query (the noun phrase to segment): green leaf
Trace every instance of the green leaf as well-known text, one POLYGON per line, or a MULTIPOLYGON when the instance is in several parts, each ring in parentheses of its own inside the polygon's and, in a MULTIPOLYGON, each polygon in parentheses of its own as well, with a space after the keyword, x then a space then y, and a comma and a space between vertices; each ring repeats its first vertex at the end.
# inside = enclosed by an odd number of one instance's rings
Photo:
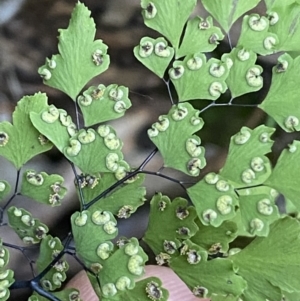
POLYGON ((0 183, 0 202, 5 198, 10 191, 11 188, 10 184, 6 181, 5 180, 1 180, 0 183))
POLYGON ((3 243, 1 237, 0 238, 0 265, 1 293, 1 301, 7 301, 10 296, 10 292, 9 287, 15 282, 14 275, 14 271, 10 269, 6 269, 5 266, 8 264, 9 260, 9 256, 10 254, 7 248, 3 247, 3 243))
POLYGON ((99 263, 103 265, 104 262, 113 250, 113 244, 109 241, 116 237, 118 233, 117 224, 115 219, 111 212, 104 211, 97 209, 99 210, 87 210, 80 212, 76 212, 71 216, 72 230, 76 247, 76 251, 87 267, 95 271, 97 267, 93 264, 99 263))
POLYGON ((225 295, 227 296, 221 295, 215 295, 213 294, 210 301, 238 301, 242 300, 238 297, 237 297, 230 295, 225 295))
POLYGON ((216 48, 219 43, 218 41, 223 39, 224 35, 219 27, 213 26, 213 20, 211 16, 209 16, 205 19, 200 17, 196 17, 188 21, 187 24, 184 35, 183 40, 179 48, 176 52, 176 59, 177 59, 183 56, 190 55, 200 52, 211 52, 216 48))
POLYGON ((117 249, 110 240, 116 237, 118 233, 116 226, 116 221, 111 212, 98 210, 92 211, 91 209, 87 211, 76 212, 71 216, 73 234, 76 247, 76 252, 83 261, 86 267, 95 273, 93 277, 90 273, 89 277, 96 293, 100 296, 111 297, 117 294, 117 290, 121 290, 132 289, 135 285, 134 279, 144 273, 144 265, 148 258, 140 246, 136 238, 119 240, 117 249), (100 280, 98 282, 95 276, 100 280), (99 290, 99 282, 101 286, 99 290))
POLYGON ((49 205, 54 206, 59 206, 63 198, 67 192, 67 189, 62 185, 64 180, 61 176, 56 174, 50 175, 44 172, 38 173, 33 170, 27 170, 23 175, 23 179, 21 189, 21 194, 29 197, 33 199, 38 202, 49 205))
MULTIPOLYGON (((103 268, 99 274, 101 289, 103 296, 108 298, 116 296, 119 291, 122 296, 124 291, 127 291, 127 294, 132 295, 128 291, 135 287, 135 280, 137 276, 141 276, 144 272, 144 267, 145 263, 148 259, 148 257, 141 247, 140 247, 137 238, 131 238, 123 245, 119 245, 119 248, 115 250, 115 252, 108 257, 103 264, 103 268)), ((116 300, 120 300, 117 297, 116 300)))
POLYGON ((39 114, 31 114, 31 120, 35 127, 54 144, 65 156, 68 159, 78 166, 82 172, 92 174, 100 172, 114 172, 118 173, 124 170, 124 166, 129 166, 123 159, 123 155, 121 151, 123 143, 116 135, 116 133, 112 127, 107 125, 100 125, 96 131, 93 129, 82 129, 78 132, 75 125, 72 121, 70 116, 66 112, 51 105, 45 110, 39 114))
POLYGON ((276 9, 276 10, 283 7, 286 7, 295 2, 297 1, 293 0, 284 0, 286 1, 278 0, 264 0, 266 7, 268 12, 271 12, 275 7, 276 9))
POLYGON ((185 245, 182 249, 180 255, 170 261, 170 266, 179 277, 183 280, 193 293, 196 296, 201 298, 210 297, 213 293, 215 294, 226 295, 231 294, 235 296, 240 296, 246 287, 246 281, 240 276, 235 273, 233 267, 231 260, 218 258, 213 260, 207 261, 207 253, 198 246, 187 240, 185 245))
POLYGON ((76 125, 72 121, 71 115, 68 115, 66 111, 62 109, 57 109, 54 105, 50 105, 42 111, 38 113, 32 112, 30 114, 30 118, 32 123, 36 129, 40 132, 56 146, 59 151, 63 153, 64 148, 68 145, 69 139, 74 136, 77 132, 76 125))
POLYGON ((123 159, 123 155, 121 151, 123 144, 121 140, 116 136, 116 132, 112 127, 105 125, 100 125, 96 131, 90 127, 88 130, 82 129, 69 140, 69 144, 64 149, 64 155, 77 166, 80 168, 83 173, 94 174, 100 172, 112 172, 119 173, 121 168, 123 170, 125 165, 127 168, 128 164, 123 159))
POLYGON ((171 47, 169 47, 167 41, 162 37, 155 39, 148 37, 143 37, 141 40, 139 45, 134 48, 134 55, 143 65, 154 73, 162 79, 168 66, 174 55, 174 49, 171 47))
POLYGON ((203 127, 204 122, 199 116, 199 111, 194 109, 189 103, 181 103, 183 104, 173 105, 168 114, 159 116, 158 121, 154 123, 150 129, 148 129, 148 135, 152 141, 158 148, 164 160, 164 166, 174 168, 192 176, 198 176, 202 168, 206 165, 206 161, 204 157, 204 149, 201 145, 201 139, 197 136, 192 134, 198 131, 203 127))
POLYGON ((282 300, 287 301, 292 301, 299 300, 300 298, 300 291, 296 291, 292 292, 281 292, 283 293, 283 297, 282 300))
POLYGON ((270 152, 273 142, 270 137, 275 130, 276 129, 261 125, 252 130, 246 127, 242 127, 238 133, 231 137, 229 152, 224 166, 221 170, 219 174, 232 182, 235 188, 257 185, 262 183, 271 175, 271 165, 269 159, 264 155, 270 152))
MULTIPOLYGON (((63 249, 64 248, 61 242, 57 237, 53 238, 51 235, 47 235, 42 241, 40 245, 40 251, 39 256, 37 262, 37 267, 39 274, 52 262, 54 258, 58 256, 63 249)), ((42 278, 40 282, 43 288, 50 291, 53 291, 61 287, 62 283, 66 280, 66 272, 69 267, 68 263, 65 261, 64 257, 60 258, 51 268, 47 274, 42 278)))
POLYGON ((192 237, 198 229, 197 225, 194 221, 196 217, 196 212, 194 207, 188 205, 188 203, 186 199, 179 197, 175 198, 172 203, 168 197, 158 193, 152 199, 150 203, 150 217, 148 227, 143 239, 150 247, 156 256, 158 253, 166 253, 170 255, 176 253, 178 248, 182 245, 182 240, 192 237))
POLYGON ((45 84, 62 91, 71 97, 75 101, 76 97, 89 80, 105 71, 109 65, 109 57, 106 53, 108 47, 100 40, 94 40, 96 30, 94 22, 90 16, 90 12, 83 3, 78 2, 75 7, 68 28, 60 31, 58 48, 60 54, 53 55, 50 60, 47 58, 45 65, 41 66, 38 71, 43 78, 45 84))
POLYGON ((179 44, 180 39, 184 26, 190 15, 196 5, 197 1, 195 0, 185 0, 184 2, 180 1, 170 0, 163 0, 165 1, 155 0, 150 1, 148 0, 141 0, 141 6, 143 9, 142 13, 144 20, 145 25, 157 31, 167 38, 171 43, 176 50, 179 44))
POLYGON ((236 224, 231 221, 225 221, 218 227, 206 226, 201 223, 197 218, 196 223, 199 229, 196 233, 191 239, 192 242, 195 243, 206 250, 210 256, 211 255, 216 254, 220 252, 225 254, 229 248, 229 243, 233 241, 236 238, 238 229, 236 224))
POLYGON ((272 25, 270 26, 269 31, 277 35, 279 39, 279 42, 276 48, 279 51, 300 51, 300 25, 300 3, 293 3, 289 5, 288 4, 289 1, 284 1, 284 5, 279 6, 275 8, 275 10, 270 12, 269 15, 270 21, 272 25))
POLYGON ((288 217, 274 222, 271 227, 269 236, 265 238, 258 237, 253 241, 244 249, 238 253, 230 257, 237 269, 239 274, 247 281, 248 285, 246 290, 241 298, 246 301, 253 301, 277 300, 281 300, 281 290, 290 292, 299 290, 299 273, 300 259, 299 255, 300 241, 299 237, 300 229, 299 222, 294 219, 288 217))
POLYGON ((0 268, 4 268, 9 262, 10 256, 10 254, 7 248, 3 247, 3 242, 1 236, 0 239, 0 255, 1 253, 0 260, 0 268))
POLYGON ((265 186, 260 186, 262 187, 251 188, 237 192, 244 192, 245 194, 239 196, 239 201, 242 225, 244 229, 247 233, 251 235, 264 236, 268 236, 269 232, 269 225, 280 217, 278 210, 278 208, 275 204, 275 198, 279 195, 275 190, 265 186))
MULTIPOLYGON (((120 185, 105 197, 100 200, 94 204, 91 208, 95 209, 100 208, 103 210, 109 211, 120 218, 129 218, 131 214, 135 212, 138 207, 144 204, 145 199, 146 191, 145 187, 141 187, 145 179, 145 175, 140 174, 135 177, 124 183, 125 184, 120 185)), ((116 177, 111 173, 105 173, 100 177, 88 175, 82 175, 80 176, 83 181, 82 189, 83 197, 86 203, 88 203, 107 189, 116 183, 116 177)))
POLYGON ((4 269, 0 268, 0 275, 1 283, 0 281, 1 287, 1 301, 5 301, 9 299, 10 295, 10 291, 9 287, 15 282, 14 278, 14 274, 13 270, 9 269, 4 269))
POLYGON ((241 47, 233 48, 231 52, 227 54, 222 55, 222 59, 230 70, 229 74, 226 80, 226 83, 231 92, 232 97, 234 98, 244 94, 260 90, 263 85, 263 77, 259 75, 262 71, 262 67, 255 64, 257 56, 252 50, 247 50, 241 47))
POLYGON ((299 153, 300 146, 300 141, 294 141, 289 147, 289 149, 283 150, 271 175, 269 179, 264 184, 276 189, 292 202, 298 211, 300 210, 300 204, 299 200, 300 186, 299 172, 300 152, 299 153))
POLYGON ((260 1, 260 0, 243 1, 239 0, 221 0, 223 1, 215 0, 202 0, 202 3, 207 11, 216 19, 226 32, 228 32, 234 22, 246 12, 255 7, 260 1))
POLYGON ((197 211, 197 214, 201 222, 205 225, 210 225, 214 227, 218 227, 225 221, 231 219, 235 216, 235 207, 238 206, 238 199, 233 187, 223 176, 217 175, 213 173, 209 173, 200 181, 191 187, 186 190, 191 199, 197 211))
POLYGON ((275 120, 281 128, 287 132, 300 131, 300 110, 298 94, 300 93, 300 87, 298 83, 299 70, 300 66, 300 56, 294 59, 293 59, 286 53, 279 57, 277 66, 273 67, 273 72, 271 85, 268 93, 266 97, 259 107, 263 110, 275 120), (284 98, 284 106, 282 101, 284 98))
POLYGON ((277 35, 268 31, 269 27, 269 21, 266 17, 254 14, 244 16, 243 20, 241 33, 237 45, 242 47, 248 50, 252 50, 257 53, 261 55, 266 55, 271 54, 278 51, 277 46, 279 42, 277 35))
POLYGON ((296 216, 296 218, 297 218, 299 211, 293 203, 292 201, 285 197, 284 202, 285 200, 285 213, 288 215, 292 216, 296 216))
POLYGON ((31 213, 26 210, 22 208, 18 208, 14 206, 12 206, 7 210, 9 225, 23 241, 28 244, 35 244, 40 242, 46 235, 49 230, 47 226, 39 221, 38 219, 32 217, 31 213))
POLYGON ((227 86, 225 82, 229 72, 226 64, 218 59, 212 58, 208 61, 206 61, 206 56, 202 53, 197 53, 195 54, 186 56, 183 61, 173 61, 173 67, 169 71, 169 75, 178 95, 179 102, 195 99, 209 99, 214 100, 220 97, 220 95, 227 90, 227 86))
POLYGON ((110 85, 107 87, 101 84, 97 86, 92 86, 87 89, 82 95, 78 97, 78 103, 81 109, 84 119, 84 123, 86 127, 102 122, 115 119, 122 117, 125 113, 127 109, 131 108, 131 102, 128 97, 128 88, 114 84, 110 85))
POLYGON ((122 301, 126 300, 135 301, 147 301, 152 300, 167 301, 169 296, 168 291, 162 287, 161 288, 162 283, 160 279, 156 277, 151 277, 138 281, 133 289, 123 291, 119 291, 118 294, 111 298, 104 298, 100 300, 107 301, 122 301))
MULTIPOLYGON (((79 293, 80 293, 77 289, 71 288, 66 288, 61 291, 57 292, 50 293, 61 301, 80 300, 79 297, 79 293)), ((28 301, 45 301, 49 300, 48 298, 40 296, 38 293, 34 292, 28 299, 28 301)))
POLYGON ((19 169, 34 156, 47 151, 52 148, 52 144, 44 140, 44 138, 33 126, 29 118, 29 114, 32 112, 39 112, 47 106, 47 98, 46 94, 41 93, 37 93, 32 96, 24 96, 18 103, 12 116, 13 121, 13 125, 9 122, 5 121, 0 123, 0 156, 4 157, 8 160, 13 163, 16 168, 19 169))

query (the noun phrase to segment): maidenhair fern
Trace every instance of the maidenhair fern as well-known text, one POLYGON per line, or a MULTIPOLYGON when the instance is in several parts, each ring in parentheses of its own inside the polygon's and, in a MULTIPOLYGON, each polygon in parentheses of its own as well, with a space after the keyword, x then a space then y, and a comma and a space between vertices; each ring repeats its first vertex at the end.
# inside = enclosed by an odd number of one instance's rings
POLYGON ((76 3, 68 29, 59 30, 59 54, 52 55, 38 71, 46 85, 64 92, 76 106, 76 116, 71 116, 69 112, 48 103, 47 95, 39 92, 31 96, 25 96, 18 102, 10 122, 0 122, 0 155, 12 163, 18 172, 15 185, 4 179, 5 175, 1 174, 0 188, 1 210, 1 231, 5 228, 4 217, 20 239, 20 245, 14 245, 0 238, 0 301, 8 300, 12 289, 28 287, 34 291, 29 301, 48 300, 81 300, 77 289, 62 289, 69 266, 69 256, 73 256, 84 268, 97 295, 104 301, 139 300, 168 300, 169 293, 158 278, 152 277, 140 280, 149 256, 154 254, 158 265, 167 265, 180 277, 197 297, 209 297, 213 301, 235 301, 296 300, 300 299, 299 276, 300 225, 297 217, 300 211, 299 141, 295 141, 283 150, 275 166, 269 158, 274 142, 271 138, 276 129, 262 124, 255 128, 243 127, 231 137, 226 163, 220 170, 204 174, 203 169, 207 165, 205 147, 201 140, 201 131, 206 121, 203 112, 218 106, 244 106, 236 101, 237 97, 262 89, 264 85, 263 67, 259 65, 258 57, 279 53, 278 62, 273 68, 271 85, 262 103, 248 105, 261 108, 284 132, 300 131, 299 88, 300 45, 299 30, 300 2, 295 0, 283 1, 200 0, 209 15, 190 17, 196 5, 197 0, 141 0, 141 8, 145 25, 159 33, 157 38, 145 36, 133 50, 135 58, 165 82, 170 98, 170 110, 156 119, 147 132, 155 148, 137 169, 129 165, 122 151, 123 144, 116 130, 106 122, 122 117, 131 106, 129 88, 114 83, 104 86, 99 76, 97 84, 89 87, 88 82, 109 68, 110 60, 107 45, 101 40, 95 40, 95 25, 88 9, 80 2, 76 3), (80 210, 73 213, 70 221, 72 230, 67 237, 52 237, 46 224, 19 204, 13 206, 11 202, 18 194, 51 207, 61 205, 67 193, 63 177, 26 167, 28 160, 53 148, 57 148, 69 162, 73 171, 80 210), (138 239, 119 236, 117 218, 127 218, 147 202, 144 180, 147 175, 156 175, 181 186, 187 194, 171 199, 158 191, 151 199, 148 227, 142 238, 143 244, 138 239), (11 247, 24 253, 31 244, 39 245, 39 254, 30 280, 14 279, 14 272, 8 264, 11 247), (195 180, 192 185, 163 173, 166 168, 176 169, 195 180), (163 169, 155 171, 145 170, 146 166, 159 151, 164 161, 163 169), (230 28, 240 17, 241 21, 240 35, 235 46, 230 40, 230 28), (226 39, 230 48, 229 53, 211 54, 226 39), (256 6, 263 1, 267 9, 261 15, 247 12, 256 6), (283 213, 276 204, 280 195, 286 199, 288 213, 283 213), (217 101, 224 93, 226 101, 217 101))

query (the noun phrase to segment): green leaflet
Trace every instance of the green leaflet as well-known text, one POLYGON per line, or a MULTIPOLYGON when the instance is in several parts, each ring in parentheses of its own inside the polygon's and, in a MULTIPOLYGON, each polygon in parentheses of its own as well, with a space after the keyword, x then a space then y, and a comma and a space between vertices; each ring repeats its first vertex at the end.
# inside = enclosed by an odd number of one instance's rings
POLYGON ((85 173, 92 174, 100 172, 117 172, 125 164, 129 165, 123 160, 123 154, 121 151, 123 144, 121 140, 116 135, 115 131, 110 126, 102 125, 97 128, 97 132, 93 129, 82 129, 69 140, 69 144, 64 149, 64 155, 85 173), (101 131, 105 128, 105 132, 101 131))
POLYGON ((299 271, 300 261, 299 254, 300 242, 299 237, 300 229, 299 222, 289 217, 287 217, 274 222, 271 226, 269 236, 265 238, 261 237, 257 237, 244 249, 238 253, 230 257, 233 262, 238 273, 241 276, 247 281, 248 286, 241 298, 245 301, 253 301, 277 300, 281 300, 281 290, 290 292, 299 290, 299 271))
POLYGON ((126 290, 128 295, 132 295, 128 290, 135 288, 135 279, 143 274, 144 274, 144 267, 145 263, 148 259, 147 255, 139 245, 137 238, 131 238, 123 244, 119 244, 119 248, 114 251, 114 253, 109 256, 102 265, 103 265, 103 269, 99 274, 99 278, 101 286, 101 290, 104 297, 108 297, 110 299, 115 296, 116 300, 118 300, 118 294, 122 295, 126 290))
MULTIPOLYGON (((145 200, 146 191, 145 187, 140 186, 144 183, 145 176, 139 173, 135 178, 131 179, 118 187, 114 191, 110 193, 104 198, 95 203, 91 208, 94 209, 100 208, 103 210, 109 211, 120 218, 129 218, 131 214, 135 212, 138 207, 143 205, 145 200)), ((105 173, 99 177, 95 176, 87 175, 81 175, 80 178, 83 183, 82 187, 82 191, 85 203, 88 203, 107 189, 111 186, 116 183, 116 179, 113 173, 105 173)))
POLYGON ((36 128, 54 144, 65 156, 67 158, 78 166, 82 172, 92 174, 99 172, 119 172, 123 167, 128 165, 123 159, 123 155, 121 151, 123 143, 116 135, 116 133, 111 126, 101 125, 97 128, 97 131, 91 128, 87 129, 82 129, 78 131, 70 116, 63 110, 51 105, 45 110, 38 114, 32 113, 31 118, 32 122, 36 128))
POLYGON ((275 46, 278 51, 299 51, 300 37, 300 3, 295 3, 288 5, 288 1, 284 1, 286 4, 275 8, 270 13, 269 11, 270 24, 272 24, 269 29, 269 31, 277 35, 279 39, 279 44, 275 46))
MULTIPOLYGON (((66 288, 61 291, 52 293, 52 295, 59 299, 59 300, 64 301, 76 300, 80 300, 79 298, 80 293, 77 289, 71 288, 66 288)), ((39 295, 38 293, 34 292, 28 299, 28 301, 47 301, 48 299, 39 295)))
MULTIPOLYGON (((41 273, 63 249, 63 246, 59 238, 55 237, 54 239, 51 235, 46 235, 48 236, 44 237, 40 245, 40 251, 39 256, 37 262, 37 268, 39 273, 41 273)), ((61 257, 43 278, 40 282, 43 288, 50 291, 53 291, 61 287, 62 283, 66 280, 66 272, 69 267, 68 263, 61 257)))
POLYGON ((101 286, 100 291, 97 279, 93 275, 88 274, 95 291, 99 296, 112 297, 117 294, 118 291, 122 291, 134 288, 135 284, 134 280, 137 276, 141 276, 144 272, 144 265, 148 258, 140 246, 136 238, 128 239, 120 239, 117 248, 110 240, 116 237, 118 233, 115 217, 109 211, 93 210, 77 212, 72 215, 72 228, 76 247, 76 251, 87 267, 97 275, 101 286))
POLYGON ((238 229, 236 223, 229 221, 224 221, 219 227, 207 226, 202 224, 198 218, 196 221, 196 223, 199 229, 196 233, 191 239, 192 242, 198 245, 203 248, 207 251, 209 255, 213 255, 219 253, 219 252, 224 253, 228 252, 229 247, 229 243, 235 239, 238 234, 238 229))
POLYGON ((300 129, 300 111, 298 94, 300 93, 300 87, 297 80, 299 75, 300 61, 300 55, 294 59, 292 59, 289 54, 285 53, 278 58, 278 64, 273 69, 272 81, 269 92, 263 102, 258 106, 275 120, 286 132, 299 131, 300 129))
POLYGON ((174 258, 172 258, 169 265, 174 271, 187 285, 195 296, 202 298, 209 297, 213 294, 211 293, 225 295, 231 294, 235 296, 238 296, 242 294, 246 287, 246 281, 240 276, 235 273, 232 262, 231 260, 218 258, 213 260, 207 261, 207 253, 203 249, 187 240, 182 248, 180 255, 174 258))
POLYGON ((166 0, 162 1, 158 0, 141 0, 141 6, 143 9, 142 13, 144 20, 145 25, 157 31, 166 37, 171 43, 176 50, 178 47, 183 28, 197 2, 196 0, 185 0, 183 3, 182 1, 166 0))
POLYGON ((173 105, 168 114, 159 116, 158 121, 154 123, 150 129, 148 129, 148 135, 154 144, 156 145, 164 159, 164 166, 174 168, 192 176, 198 176, 202 168, 206 165, 206 161, 204 157, 204 149, 201 145, 201 139, 197 136, 192 134, 198 131, 203 127, 204 122, 199 116, 199 111, 194 109, 188 102, 183 104, 173 105))
POLYGON ((292 201, 290 200, 286 197, 285 198, 285 210, 287 215, 294 216, 298 216, 299 211, 292 201))
POLYGON ((268 12, 271 12, 276 9, 277 10, 278 8, 285 7, 289 6, 289 5, 294 3, 296 2, 300 3, 299 2, 298 0, 284 0, 286 1, 278 0, 264 0, 266 7, 268 12))
POLYGON ((295 291, 293 292, 281 292, 283 293, 283 297, 284 299, 282 300, 289 301, 299 300, 300 296, 300 291, 295 291))
POLYGON ((237 297, 230 295, 225 295, 227 296, 221 295, 215 295, 213 294, 211 298, 211 301, 238 301, 242 300, 238 297, 237 297))
POLYGON ((277 51, 277 46, 279 42, 277 35, 268 31, 269 27, 269 21, 266 17, 254 14, 244 16, 242 26, 241 34, 239 39, 237 45, 243 47, 248 50, 252 50, 258 54, 262 55, 266 55, 271 54, 277 51))
POLYGON ((186 190, 191 199, 196 209, 199 218, 203 225, 210 225, 214 227, 219 227, 224 221, 232 219, 235 215, 235 207, 238 206, 238 199, 233 187, 224 177, 217 175, 213 173, 209 173, 200 181, 191 187, 186 190))
POLYGON ((220 97, 220 95, 227 90, 227 86, 225 82, 229 72, 226 64, 218 59, 212 58, 206 62, 206 56, 202 53, 197 53, 195 54, 186 56, 183 61, 179 60, 173 62, 173 67, 169 71, 169 75, 178 95, 179 102, 195 99, 209 99, 214 100, 220 97))
POLYGON ((128 88, 114 84, 110 85, 107 87, 101 84, 97 86, 91 86, 86 90, 84 91, 82 95, 78 97, 78 103, 81 109, 82 115, 83 113, 84 124, 86 127, 110 120, 116 119, 121 117, 125 114, 126 110, 131 107, 131 102, 128 97, 128 88))
POLYGON ((34 128, 29 118, 30 112, 39 112, 47 107, 47 98, 46 94, 41 93, 37 93, 32 96, 24 96, 18 103, 12 116, 13 124, 6 121, 0 123, 0 156, 4 157, 8 160, 13 163, 16 168, 19 169, 27 162, 36 155, 47 151, 52 148, 52 144, 44 140, 42 135, 34 128))
POLYGON ((23 175, 23 179, 21 189, 21 194, 29 197, 33 199, 38 202, 53 206, 59 206, 61 203, 61 201, 67 192, 67 189, 62 185, 64 180, 61 176, 56 174, 50 175, 44 172, 38 173, 33 170, 27 170, 23 175))
POLYGON ((300 186, 299 175, 299 170, 298 166, 300 161, 300 155, 299 151, 300 147, 300 141, 294 141, 289 147, 289 149, 283 150, 271 175, 269 179, 264 184, 276 189, 292 202, 295 207, 298 211, 300 210, 299 195, 300 186))
POLYGON ((240 47, 237 48, 233 48, 231 52, 226 54, 222 54, 222 59, 230 70, 229 74, 226 80, 226 84, 227 84, 233 98, 237 97, 244 94, 256 91, 261 89, 263 85, 263 77, 260 75, 262 71, 262 67, 255 64, 257 57, 256 53, 250 50, 240 47))
POLYGON ((226 32, 228 32, 235 21, 246 12, 251 9, 255 7, 261 0, 242 1, 244 0, 221 0, 223 1, 215 0, 202 0, 202 3, 207 11, 216 19, 226 32))
POLYGON ((6 181, 5 180, 1 180, 0 183, 0 203, 4 198, 4 197, 9 193, 11 188, 10 184, 6 181))
POLYGON ((246 187, 263 183, 271 174, 271 167, 269 159, 264 155, 270 152, 273 142, 270 137, 275 130, 276 129, 268 127, 261 125, 252 130, 244 126, 238 133, 231 137, 229 152, 224 166, 221 170, 219 174, 232 182, 235 188, 246 187))
POLYGON ((14 280, 13 275, 14 277, 14 273, 12 270, 8 269, 4 270, 5 269, 0 269, 0 274, 1 280, 0 285, 1 283, 1 301, 7 301, 10 296, 10 292, 9 287, 13 284, 14 280))
POLYGON ((75 7, 68 28, 60 31, 58 48, 60 54, 54 55, 49 59, 47 59, 45 65, 41 66, 38 71, 44 80, 44 83, 48 85, 64 92, 68 95, 75 101, 76 97, 88 81, 106 70, 109 65, 109 57, 106 53, 108 47, 99 40, 94 40, 96 30, 94 22, 90 16, 90 12, 83 3, 78 2, 75 7))
POLYGON ((33 218, 30 212, 22 208, 18 208, 14 206, 12 206, 7 210, 9 225, 23 241, 24 243, 29 244, 35 244, 40 242, 46 235, 49 230, 47 226, 39 221, 39 219, 33 218))
POLYGON ((161 287, 162 283, 160 279, 155 277, 150 277, 142 280, 137 281, 134 288, 129 290, 119 291, 118 294, 111 298, 107 298, 105 297, 100 300, 107 301, 122 301, 126 300, 135 301, 144 301, 155 300, 158 296, 160 298, 156 300, 165 301, 168 301, 169 294, 167 290, 161 287))
POLYGON ((142 64, 162 79, 166 70, 174 55, 174 49, 168 46, 168 42, 162 37, 155 39, 155 40, 149 37, 143 37, 141 40, 139 45, 134 48, 134 55, 142 64))
POLYGON ((187 24, 184 35, 183 40, 179 48, 176 52, 176 59, 177 59, 183 56, 190 55, 200 52, 210 52, 214 50, 217 46, 219 44, 219 40, 221 40, 225 37, 220 28, 213 26, 213 20, 211 16, 209 16, 205 19, 200 17, 196 17, 188 21, 187 24))
POLYGON ((10 296, 10 292, 9 287, 15 282, 14 275, 14 271, 10 269, 5 268, 9 261, 9 255, 10 255, 7 249, 8 248, 3 247, 3 243, 1 237, 0 238, 0 265, 1 295, 1 301, 7 301, 10 296))
POLYGON ((1 236, 0 238, 0 269, 4 268, 8 263, 10 258, 10 254, 7 248, 3 246, 3 242, 1 236))
POLYGON ((75 124, 74 124, 70 115, 68 115, 66 111, 62 109, 58 109, 53 105, 48 106, 38 113, 34 112, 30 112, 30 119, 35 128, 45 137, 53 143, 61 153, 67 145, 69 141, 69 139, 77 133, 77 128, 75 124))
POLYGON ((108 258, 113 250, 113 244, 109 241, 116 237, 118 233, 117 224, 115 219, 111 212, 104 211, 97 209, 99 210, 87 210, 80 212, 76 212, 71 216, 72 230, 76 247, 76 251, 87 267, 96 272, 98 266, 92 265, 98 263, 103 264, 103 261, 108 258))
POLYGON ((275 200, 278 194, 275 190, 265 186, 260 186, 262 187, 251 188, 239 191, 237 192, 240 194, 239 199, 241 222, 243 227, 247 234, 259 236, 268 236, 269 232, 269 225, 280 217, 277 206, 275 204, 275 200))
POLYGON ((151 208, 150 211, 150 217, 148 227, 143 239, 150 247, 156 256, 160 253, 166 253, 166 255, 171 255, 179 252, 177 250, 182 244, 182 240, 192 237, 198 229, 197 225, 194 221, 196 217, 195 207, 188 206, 187 200, 179 197, 175 198, 172 203, 168 197, 158 193, 152 199, 150 203, 151 208))

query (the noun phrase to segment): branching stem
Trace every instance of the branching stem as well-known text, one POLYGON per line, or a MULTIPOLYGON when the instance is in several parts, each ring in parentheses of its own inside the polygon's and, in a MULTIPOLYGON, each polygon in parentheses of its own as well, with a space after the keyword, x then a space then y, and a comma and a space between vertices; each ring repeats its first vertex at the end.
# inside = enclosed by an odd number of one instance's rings
POLYGON ((156 176, 163 178, 167 180, 178 184, 182 187, 185 192, 187 188, 185 187, 183 182, 169 176, 163 174, 158 171, 156 172, 144 170, 140 172, 140 173, 156 176))
POLYGON ((142 163, 137 169, 133 171, 128 173, 125 177, 115 183, 107 189, 100 194, 95 198, 87 204, 84 204, 83 209, 84 210, 86 210, 99 200, 107 195, 112 191, 121 185, 127 180, 142 172, 145 167, 149 162, 155 155, 158 151, 158 150, 156 147, 146 158, 142 163))
POLYGON ((79 177, 75 167, 74 163, 70 161, 68 161, 70 164, 72 168, 75 178, 76 184, 78 188, 80 198, 80 202, 84 208, 85 205, 85 202, 82 190, 81 185, 79 181, 79 177))

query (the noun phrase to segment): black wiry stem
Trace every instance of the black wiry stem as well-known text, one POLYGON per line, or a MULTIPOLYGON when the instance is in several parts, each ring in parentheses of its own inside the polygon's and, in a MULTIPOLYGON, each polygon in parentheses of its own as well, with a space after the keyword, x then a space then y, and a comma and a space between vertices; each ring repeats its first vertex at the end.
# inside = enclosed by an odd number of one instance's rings
POLYGON ((78 188, 80 199, 81 204, 84 208, 85 205, 85 202, 81 186, 79 181, 79 177, 74 164, 73 162, 69 161, 70 164, 72 168, 75 178, 76 183, 78 188))
POLYGON ((75 106, 75 110, 76 120, 77 127, 79 130, 80 126, 79 115, 78 109, 78 105, 77 100, 74 102, 75 106))
POLYGON ((156 176, 163 178, 169 181, 174 182, 180 185, 185 192, 187 188, 184 186, 184 182, 178 180, 169 176, 163 174, 158 171, 159 172, 155 172, 144 170, 140 172, 140 173, 156 176))
POLYGON ((121 185, 127 180, 142 172, 144 168, 155 155, 158 151, 158 150, 156 147, 147 157, 137 169, 129 173, 123 178, 115 183, 96 197, 91 201, 87 204, 84 204, 83 209, 84 210, 86 210, 99 200, 107 195, 112 191, 121 185))
POLYGON ((48 300, 55 301, 60 301, 62 300, 56 297, 50 292, 48 292, 41 287, 39 283, 39 280, 35 280, 35 279, 31 281, 30 282, 30 286, 32 290, 37 292, 40 295, 48 299, 48 300))

